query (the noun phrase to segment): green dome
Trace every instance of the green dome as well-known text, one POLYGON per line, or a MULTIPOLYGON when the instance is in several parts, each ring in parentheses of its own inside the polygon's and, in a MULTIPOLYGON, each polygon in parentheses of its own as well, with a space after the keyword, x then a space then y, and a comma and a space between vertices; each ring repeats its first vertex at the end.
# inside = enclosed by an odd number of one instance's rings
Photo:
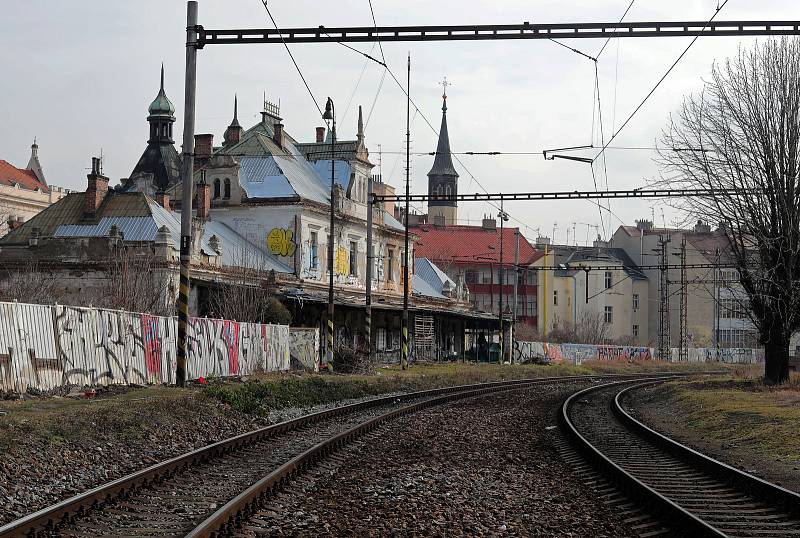
POLYGON ((161 74, 161 83, 159 93, 150 105, 148 109, 150 115, 167 115, 171 116, 174 115, 175 110, 174 106, 167 97, 164 90, 164 71, 162 63, 161 74))
POLYGON ((167 97, 162 87, 157 96, 150 105, 148 110, 151 115, 173 115, 175 110, 174 106, 167 97))

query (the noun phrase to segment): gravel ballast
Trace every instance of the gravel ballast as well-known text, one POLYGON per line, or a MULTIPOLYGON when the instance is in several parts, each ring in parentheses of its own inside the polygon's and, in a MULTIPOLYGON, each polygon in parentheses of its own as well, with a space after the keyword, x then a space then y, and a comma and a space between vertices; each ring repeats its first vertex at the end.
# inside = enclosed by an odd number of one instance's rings
POLYGON ((565 396, 583 385, 573 384, 547 385, 452 403, 391 421, 331 458, 279 494, 244 527, 242 536, 567 536, 624 537, 636 535, 585 486, 558 454, 552 443, 560 433, 555 427, 554 410, 565 396))
MULTIPOLYGON (((312 407, 273 409, 266 415, 249 415, 231 412, 223 405, 196 392, 187 392, 184 396, 164 398, 143 398, 126 401, 99 401, 80 411, 56 412, 35 410, 22 419, 12 412, 0 421, 0 526, 55 503, 146 467, 206 445, 263 427, 317 411, 375 398, 350 399, 312 407)), ((42 401, 42 408, 51 402, 42 401)))

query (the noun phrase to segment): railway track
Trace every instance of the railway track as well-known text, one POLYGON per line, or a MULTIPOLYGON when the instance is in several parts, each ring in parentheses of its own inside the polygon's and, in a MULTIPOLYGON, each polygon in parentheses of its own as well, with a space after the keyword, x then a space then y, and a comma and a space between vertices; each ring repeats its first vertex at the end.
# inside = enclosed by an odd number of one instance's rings
POLYGON ((638 421, 625 411, 621 403, 627 392, 662 380, 642 382, 619 381, 585 389, 574 394, 564 402, 559 418, 565 431, 582 454, 619 492, 609 494, 610 500, 628 508, 632 498, 649 513, 657 515, 657 520, 642 514, 630 519, 635 526, 636 520, 649 521, 639 529, 642 536, 653 536, 670 533, 685 536, 775 537, 800 536, 800 495, 763 480, 708 457, 658 433, 638 421))
POLYGON ((354 440, 388 420, 429 407, 458 399, 523 388, 538 384, 620 377, 612 376, 574 376, 490 383, 438 389, 376 399, 318 412, 219 442, 147 468, 84 493, 0 527, 0 537, 19 536, 209 536, 229 535, 271 495, 315 462, 326 457, 343 445, 354 440))

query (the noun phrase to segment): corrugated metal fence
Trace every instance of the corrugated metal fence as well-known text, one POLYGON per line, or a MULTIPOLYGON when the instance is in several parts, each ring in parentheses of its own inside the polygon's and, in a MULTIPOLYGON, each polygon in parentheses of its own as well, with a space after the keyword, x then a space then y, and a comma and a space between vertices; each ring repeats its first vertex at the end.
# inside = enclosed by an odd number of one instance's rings
MULTIPOLYGON (((0 391, 24 392, 31 388, 45 391, 66 385, 89 385, 175 383, 177 318, 99 309, 0 302, 0 391)), ((246 375, 260 370, 271 371, 289 370, 289 326, 283 326, 191 317, 189 327, 188 378, 193 379, 211 376, 246 375)))

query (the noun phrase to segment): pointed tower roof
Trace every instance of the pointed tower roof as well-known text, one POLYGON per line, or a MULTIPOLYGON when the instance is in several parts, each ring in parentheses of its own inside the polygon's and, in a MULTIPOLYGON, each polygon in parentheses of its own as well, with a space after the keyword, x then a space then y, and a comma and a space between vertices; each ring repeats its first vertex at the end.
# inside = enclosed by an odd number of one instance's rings
POLYGON ((359 112, 358 116, 357 139, 362 142, 364 138, 364 129, 363 120, 362 107, 363 106, 359 105, 358 112, 359 112))
POLYGON ((437 151, 433 165, 431 169, 428 173, 428 176, 435 176, 442 175, 459 177, 455 169, 452 160, 448 132, 446 113, 447 109, 446 102, 447 97, 445 92, 443 95, 442 118, 437 147, 437 151))
POLYGON ((235 93, 234 102, 234 109, 233 118, 230 124, 226 129, 223 136, 224 140, 223 147, 228 147, 239 143, 242 137, 244 130, 238 121, 238 97, 235 93))
POLYGON ((234 103, 234 108, 233 119, 230 125, 230 127, 240 127, 240 125, 238 121, 238 98, 237 94, 235 94, 234 103))
POLYGON ((174 107, 170 100, 166 96, 164 88, 164 67, 162 62, 160 78, 160 88, 159 92, 154 100, 150 105, 148 109, 150 115, 164 115, 173 116, 175 111, 174 107))
POLYGON ((31 147, 31 156, 26 167, 26 170, 30 170, 42 184, 47 185, 45 178, 38 156, 38 145, 34 137, 34 141, 31 147))

